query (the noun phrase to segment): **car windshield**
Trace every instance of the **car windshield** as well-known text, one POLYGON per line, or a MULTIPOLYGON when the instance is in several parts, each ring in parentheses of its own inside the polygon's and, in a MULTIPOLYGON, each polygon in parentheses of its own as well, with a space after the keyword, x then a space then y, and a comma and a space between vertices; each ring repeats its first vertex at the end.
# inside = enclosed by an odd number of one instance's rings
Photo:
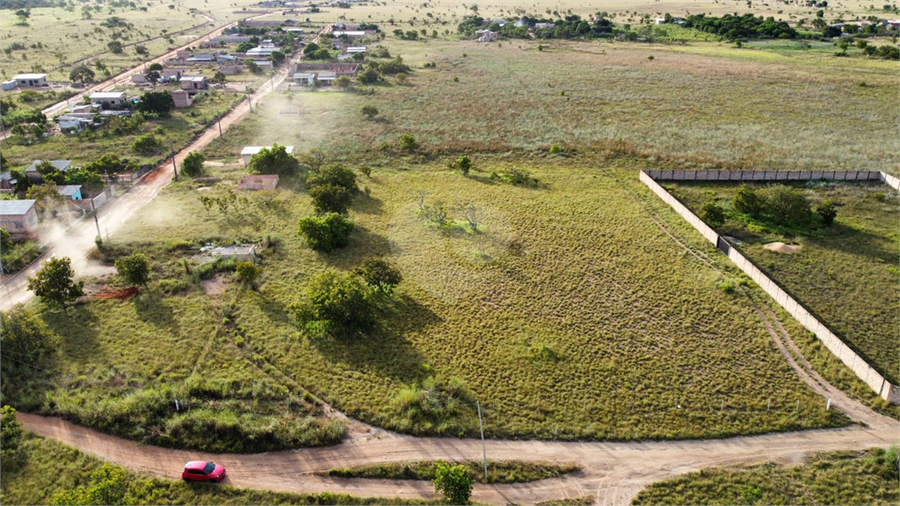
POLYGON ((212 462, 207 462, 203 469, 203 471, 207 474, 209 474, 213 472, 215 468, 215 464, 212 462))

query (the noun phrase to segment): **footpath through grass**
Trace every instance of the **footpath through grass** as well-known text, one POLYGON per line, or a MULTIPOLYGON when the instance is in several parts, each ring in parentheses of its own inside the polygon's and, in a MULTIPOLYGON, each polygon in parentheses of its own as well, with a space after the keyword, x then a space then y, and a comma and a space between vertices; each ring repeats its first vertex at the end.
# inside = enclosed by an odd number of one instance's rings
MULTIPOLYGON (((297 494, 238 488, 227 485, 212 485, 205 483, 184 483, 177 475, 171 480, 151 478, 123 470, 117 466, 107 465, 114 470, 124 472, 125 484, 124 488, 111 487, 106 493, 119 495, 105 496, 108 500, 120 501, 112 504, 207 505, 242 505, 251 504, 308 505, 331 504, 354 505, 381 505, 426 504, 430 502, 387 498, 365 498, 325 492, 314 494, 297 494), (122 499, 132 501, 123 504, 122 499)), ((89 488, 92 483, 91 475, 104 465, 103 461, 58 442, 26 433, 20 448, 15 456, 3 462, 3 472, 0 476, 0 501, 4 504, 53 504, 54 495, 84 486, 89 488)))
POLYGON ((868 505, 896 505, 900 494, 897 466, 897 446, 886 449, 878 448, 859 451, 833 452, 809 455, 805 463, 798 466, 784 466, 772 463, 748 467, 706 469, 653 484, 639 493, 632 505, 728 505, 765 504, 804 505, 810 504, 833 505, 863 504, 868 505))
POLYGON ((856 349, 892 383, 897 384, 900 367, 897 338, 900 333, 900 303, 897 294, 897 280, 900 273, 897 266, 897 254, 900 243, 898 220, 900 209, 896 192, 886 185, 879 183, 838 183, 812 182, 800 186, 814 208, 828 199, 837 203, 837 216, 833 225, 815 230, 797 231, 788 236, 776 228, 742 221, 733 209, 732 198, 738 186, 731 184, 671 184, 674 194, 697 214, 704 203, 714 201, 720 204, 730 215, 720 232, 742 241, 737 246, 743 253, 817 316, 834 332, 856 349), (791 255, 767 250, 762 246, 775 241, 798 244, 799 250, 791 255))

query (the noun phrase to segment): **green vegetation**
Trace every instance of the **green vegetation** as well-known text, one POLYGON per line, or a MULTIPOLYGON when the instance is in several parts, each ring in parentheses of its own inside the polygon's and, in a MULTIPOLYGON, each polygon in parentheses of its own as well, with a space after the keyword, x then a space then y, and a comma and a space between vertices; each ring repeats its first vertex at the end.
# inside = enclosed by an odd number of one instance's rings
POLYGON ((442 493, 447 504, 454 505, 464 505, 469 503, 472 487, 472 480, 464 466, 458 464, 454 465, 449 464, 441 460, 436 462, 433 481, 436 492, 442 493))
POLYGON ((789 505, 808 504, 839 505, 844 504, 895 505, 900 489, 898 485, 898 448, 894 446, 887 449, 877 448, 866 450, 810 454, 803 465, 788 467, 772 463, 742 468, 716 468, 703 470, 653 484, 639 493, 632 504, 674 505, 785 504, 789 505))
POLYGON ((276 143, 270 147, 265 147, 260 151, 251 157, 249 165, 251 171, 260 174, 276 174, 282 176, 287 176, 294 175, 299 168, 299 162, 292 155, 287 153, 286 147, 276 143))
POLYGON ((900 333, 899 304, 896 296, 898 235, 896 229, 898 206, 896 192, 881 183, 812 182, 807 184, 788 187, 781 185, 772 186, 720 184, 670 184, 673 194, 692 209, 700 209, 706 201, 714 200, 725 209, 726 221, 718 230, 741 241, 739 249, 861 355, 890 381, 896 383, 900 360, 896 352, 896 336, 900 333), (791 255, 763 249, 764 245, 773 241, 796 242, 800 251, 791 255), (828 202, 836 214, 832 224, 826 225, 820 215, 812 215, 809 208, 828 209, 828 202), (781 212, 767 211, 769 195, 780 195, 781 212), (785 218, 793 213, 803 217, 798 221, 785 218))
POLYGON ((205 160, 205 156, 200 152, 194 152, 187 154, 182 164, 181 168, 183 173, 184 174, 189 177, 200 177, 203 173, 203 164, 205 160))
POLYGON ((329 212, 323 215, 306 217, 299 220, 299 232, 305 239, 310 248, 327 253, 339 248, 343 248, 349 244, 350 235, 354 227, 352 222, 340 214, 333 212, 329 212))
MULTIPOLYGON (((488 479, 484 480, 484 469, 482 461, 464 461, 456 464, 463 466, 473 482, 478 483, 521 483, 557 477, 580 470, 575 464, 560 464, 545 462, 503 461, 488 461, 488 479)), ((437 466, 437 461, 424 461, 426 462, 390 463, 339 469, 331 469, 327 472, 327 476, 346 478, 396 479, 411 480, 434 480, 437 466)))
POLYGON ((74 272, 71 267, 71 262, 68 257, 58 258, 54 257, 46 261, 33 277, 28 276, 28 289, 44 302, 56 305, 64 310, 79 297, 83 295, 84 281, 74 281, 74 272))
MULTIPOLYGON (((201 504, 232 505, 260 504, 310 505, 331 504, 354 505, 383 505, 426 504, 430 502, 385 498, 364 498, 326 492, 311 494, 297 494, 238 488, 227 485, 192 484, 173 479, 169 480, 148 477, 130 472, 52 440, 25 433, 17 451, 21 463, 13 468, 4 455, 4 471, 0 477, 0 499, 5 504, 56 504, 155 504, 168 505, 201 504)), ((4 452, 7 446, 4 431, 4 452)))

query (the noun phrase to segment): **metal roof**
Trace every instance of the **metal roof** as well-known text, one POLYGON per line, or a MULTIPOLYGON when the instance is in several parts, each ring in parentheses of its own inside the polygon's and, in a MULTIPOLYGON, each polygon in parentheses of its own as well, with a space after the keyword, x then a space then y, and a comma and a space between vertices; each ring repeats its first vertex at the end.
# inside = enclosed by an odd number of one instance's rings
POLYGON ((203 82, 206 78, 203 76, 185 76, 180 78, 181 83, 182 82, 203 82))
POLYGON ((57 185, 56 188, 61 195, 70 197, 79 192, 82 186, 83 185, 57 185))
POLYGON ((0 215, 5 216, 18 216, 25 215, 34 205, 36 201, 34 200, 0 200, 0 215))
MULTIPOLYGON (((60 171, 66 171, 71 164, 71 160, 51 160, 50 164, 60 171)), ((41 160, 35 160, 26 170, 26 172, 37 172, 37 165, 41 163, 41 160)))
POLYGON ((125 92, 95 92, 90 95, 91 100, 97 99, 101 100, 106 99, 120 99, 125 98, 126 95, 125 92))
MULTIPOLYGON (((241 151, 241 155, 253 155, 258 153, 264 148, 270 148, 270 146, 247 146, 241 151)), ((294 147, 292 146, 285 146, 286 153, 292 154, 294 147)))
POLYGON ((20 74, 13 77, 13 79, 17 80, 34 79, 39 79, 46 78, 48 74, 43 74, 32 73, 28 74, 20 74))

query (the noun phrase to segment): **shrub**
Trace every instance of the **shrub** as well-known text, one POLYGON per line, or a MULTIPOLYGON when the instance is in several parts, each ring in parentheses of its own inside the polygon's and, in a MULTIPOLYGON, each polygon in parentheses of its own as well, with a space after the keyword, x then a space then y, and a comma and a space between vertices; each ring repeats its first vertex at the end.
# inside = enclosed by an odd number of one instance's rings
POLYGON ((322 168, 318 173, 312 174, 307 178, 307 184, 312 187, 331 184, 345 189, 352 194, 357 191, 356 177, 352 170, 344 168, 341 164, 330 164, 322 168))
POLYGON ((351 275, 340 275, 332 271, 326 271, 312 280, 307 289, 307 300, 296 309, 296 316, 299 322, 312 333, 317 334, 323 331, 337 331, 368 328, 374 321, 376 307, 372 288, 363 283, 359 277, 351 275))
POLYGON ((156 136, 152 134, 144 134, 135 140, 132 145, 132 150, 138 154, 148 156, 156 154, 162 150, 163 146, 162 144, 156 136))
POLYGON ((353 229, 353 223, 338 213, 329 213, 319 217, 304 217, 299 222, 300 234, 305 237, 309 246, 313 249, 325 252, 329 252, 337 248, 346 246, 349 242, 349 236, 353 229))
POLYGON ((205 156, 200 152, 192 152, 187 155, 182 163, 182 173, 190 177, 197 177, 203 174, 203 164, 205 160, 205 156))
POLYGON ((562 151, 561 147, 557 144, 554 144, 550 147, 549 152, 551 154, 557 154, 561 152, 562 151))
POLYGON ((120 258, 115 261, 115 265, 118 275, 127 283, 134 286, 141 285, 146 286, 150 279, 150 270, 148 262, 145 256, 139 252, 135 252, 131 256, 120 258))
POLYGON ((259 174, 276 174, 282 176, 287 176, 295 174, 299 168, 299 161, 293 156, 286 152, 286 148, 276 143, 270 148, 265 148, 251 157, 249 166, 252 172, 259 174))
POLYGON ((434 482, 435 491, 443 494, 446 502, 455 505, 459 505, 468 504, 472 489, 472 481, 464 466, 458 464, 452 466, 440 459, 436 465, 434 482))
POLYGON ((464 175, 468 175, 472 166, 471 159, 466 155, 462 155, 451 165, 455 168, 461 171, 464 175))
POLYGON ((525 169, 515 168, 509 168, 504 170, 501 174, 492 173, 492 178, 497 179, 501 179, 511 184, 525 186, 535 186, 539 183, 538 179, 531 177, 531 173, 525 169))
POLYGON ((239 280, 243 283, 251 286, 255 286, 255 282, 258 278, 261 272, 261 268, 252 262, 248 261, 236 261, 235 271, 239 280))
POLYGON ((313 201, 316 212, 320 214, 331 213, 346 214, 353 197, 349 191, 344 187, 329 183, 322 185, 316 186, 310 190, 309 194, 313 201))
POLYGON ((379 110, 375 106, 369 105, 364 105, 361 109, 361 113, 369 119, 372 119, 379 114, 379 110))
POLYGON ((368 258, 359 266, 354 269, 353 273, 361 277, 368 285, 373 287, 385 294, 390 294, 394 288, 402 281, 402 276, 399 270, 389 262, 380 258, 368 258))
POLYGON ((811 214, 809 201, 797 189, 782 185, 773 185, 767 189, 766 193, 765 208, 779 224, 796 226, 801 224, 808 220, 811 214))
POLYGON ((399 144, 400 149, 407 151, 415 151, 419 146, 413 135, 407 133, 402 134, 400 139, 399 144))
POLYGON ((763 210, 764 202, 754 188, 746 184, 742 184, 735 194, 733 201, 733 205, 736 211, 752 216, 750 217, 758 218, 763 210))
POLYGON ((827 225, 831 225, 836 217, 837 213, 834 201, 827 200, 816 209, 816 212, 822 220, 823 224, 827 225))
POLYGON ((725 214, 723 209, 717 204, 713 202, 707 202, 701 207, 700 214, 701 219, 713 228, 718 228, 725 224, 725 214))

